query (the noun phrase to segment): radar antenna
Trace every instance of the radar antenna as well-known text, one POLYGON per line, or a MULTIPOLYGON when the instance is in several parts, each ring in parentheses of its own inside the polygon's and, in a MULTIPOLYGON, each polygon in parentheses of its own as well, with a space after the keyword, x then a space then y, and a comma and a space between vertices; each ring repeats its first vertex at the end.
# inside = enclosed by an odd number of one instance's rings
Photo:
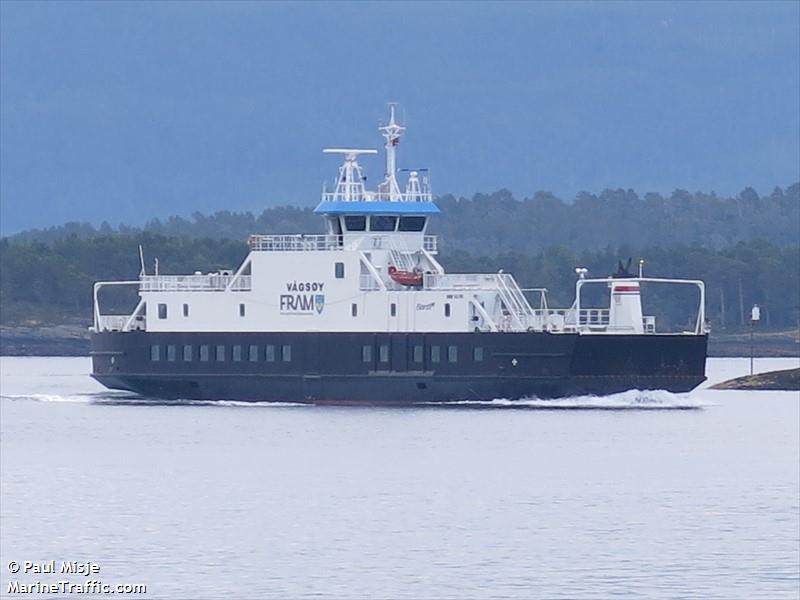
POLYGON ((377 150, 373 149, 331 148, 325 148, 322 153, 340 154, 344 155, 345 159, 343 164, 339 168, 339 174, 335 189, 330 199, 333 201, 362 201, 366 196, 364 183, 365 177, 357 160, 359 155, 377 154, 377 150))

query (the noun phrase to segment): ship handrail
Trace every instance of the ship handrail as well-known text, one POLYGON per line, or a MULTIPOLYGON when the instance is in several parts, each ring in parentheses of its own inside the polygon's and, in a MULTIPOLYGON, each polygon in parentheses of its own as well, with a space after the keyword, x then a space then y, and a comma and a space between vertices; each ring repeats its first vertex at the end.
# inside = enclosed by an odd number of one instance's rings
POLYGON ((252 290, 251 276, 219 273, 210 273, 208 274, 180 275, 143 275, 140 279, 140 292, 175 292, 198 291, 248 291, 252 290))

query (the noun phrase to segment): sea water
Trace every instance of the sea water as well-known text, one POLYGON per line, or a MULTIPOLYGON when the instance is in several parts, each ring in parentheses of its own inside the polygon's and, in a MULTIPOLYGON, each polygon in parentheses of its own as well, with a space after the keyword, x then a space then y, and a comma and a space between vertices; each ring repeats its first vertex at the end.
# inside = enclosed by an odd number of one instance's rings
MULTIPOLYGON (((0 596, 17 598, 13 585, 50 585, 63 580, 86 586, 145 584, 144 598, 720 598, 797 599, 800 594, 800 398, 796 392, 714 391, 706 384, 691 394, 633 391, 605 398, 582 397, 551 401, 495 402, 393 409, 228 403, 145 404, 130 394, 106 391, 88 377, 90 362, 83 358, 1 358, 0 385, 0 596), (62 572, 63 563, 86 566, 84 572, 62 572)), ((709 359, 709 383, 748 373, 749 359, 709 359)), ((755 359, 756 372, 798 366, 798 359, 755 359)))

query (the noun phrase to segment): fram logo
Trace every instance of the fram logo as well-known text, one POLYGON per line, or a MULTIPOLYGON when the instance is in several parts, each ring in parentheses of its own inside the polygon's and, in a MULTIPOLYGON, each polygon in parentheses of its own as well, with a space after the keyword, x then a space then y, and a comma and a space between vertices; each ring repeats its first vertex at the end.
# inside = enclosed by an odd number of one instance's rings
POLYGON ((324 282, 301 282, 293 281, 286 284, 286 289, 288 293, 280 295, 279 305, 281 314, 321 314, 324 308, 325 302, 325 296, 321 293, 324 288, 324 282))

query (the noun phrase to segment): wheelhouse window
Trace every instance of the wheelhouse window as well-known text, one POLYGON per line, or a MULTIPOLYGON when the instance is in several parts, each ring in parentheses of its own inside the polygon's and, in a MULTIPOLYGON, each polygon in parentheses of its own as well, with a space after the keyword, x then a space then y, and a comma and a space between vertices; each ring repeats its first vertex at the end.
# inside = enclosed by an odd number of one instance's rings
POLYGON ((160 359, 160 345, 156 344, 150 346, 150 357, 151 361, 159 361, 160 359))
POLYGON ((448 361, 451 363, 456 363, 458 358, 458 350, 457 346, 453 345, 449 345, 447 353, 448 355, 448 361))
POLYGON ((405 217, 400 217, 398 231, 403 232, 422 232, 425 226, 426 217, 418 216, 403 216, 405 217))
POLYGON ((158 306, 158 318, 161 319, 166 319, 167 317, 167 304, 163 303, 159 303, 158 306))
POLYGON ((370 217, 370 230, 384 232, 394 231, 397 223, 397 217, 380 215, 374 215, 370 217))
POLYGON ((183 348, 183 360, 186 362, 191 362, 193 359, 193 349, 192 345, 184 345, 183 348))
POLYGON ((343 262, 336 262, 335 265, 335 278, 339 279, 343 279, 345 275, 345 271, 344 264, 343 262))
POLYGON ((292 349, 291 345, 283 345, 282 347, 281 354, 283 362, 290 362, 292 359, 291 355, 292 353, 292 349))
POLYGON ((345 216, 344 220, 347 231, 366 231, 366 216, 359 215, 357 216, 345 216))
POLYGON ((254 362, 258 361, 259 348, 258 345, 250 345, 249 348, 249 360, 250 362, 254 362))
POLYGON ((216 361, 221 362, 225 361, 225 354, 226 354, 224 345, 217 345, 216 348, 216 353, 215 355, 216 361))
POLYGON ((240 345, 234 345, 232 348, 232 357, 233 361, 240 362, 242 359, 242 346, 240 345))
POLYGON ((200 361, 204 362, 208 362, 210 359, 210 347, 208 344, 200 345, 199 350, 200 361))
POLYGON ((275 362, 276 353, 275 350, 275 346, 270 344, 266 346, 266 361, 269 362, 275 362))
POLYGON ((366 363, 371 363, 373 359, 372 358, 372 351, 373 349, 371 345, 363 345, 362 348, 362 361, 366 363))
POLYGON ((432 345, 430 348, 430 358, 432 363, 439 363, 441 359, 441 351, 440 346, 436 345, 432 345))

